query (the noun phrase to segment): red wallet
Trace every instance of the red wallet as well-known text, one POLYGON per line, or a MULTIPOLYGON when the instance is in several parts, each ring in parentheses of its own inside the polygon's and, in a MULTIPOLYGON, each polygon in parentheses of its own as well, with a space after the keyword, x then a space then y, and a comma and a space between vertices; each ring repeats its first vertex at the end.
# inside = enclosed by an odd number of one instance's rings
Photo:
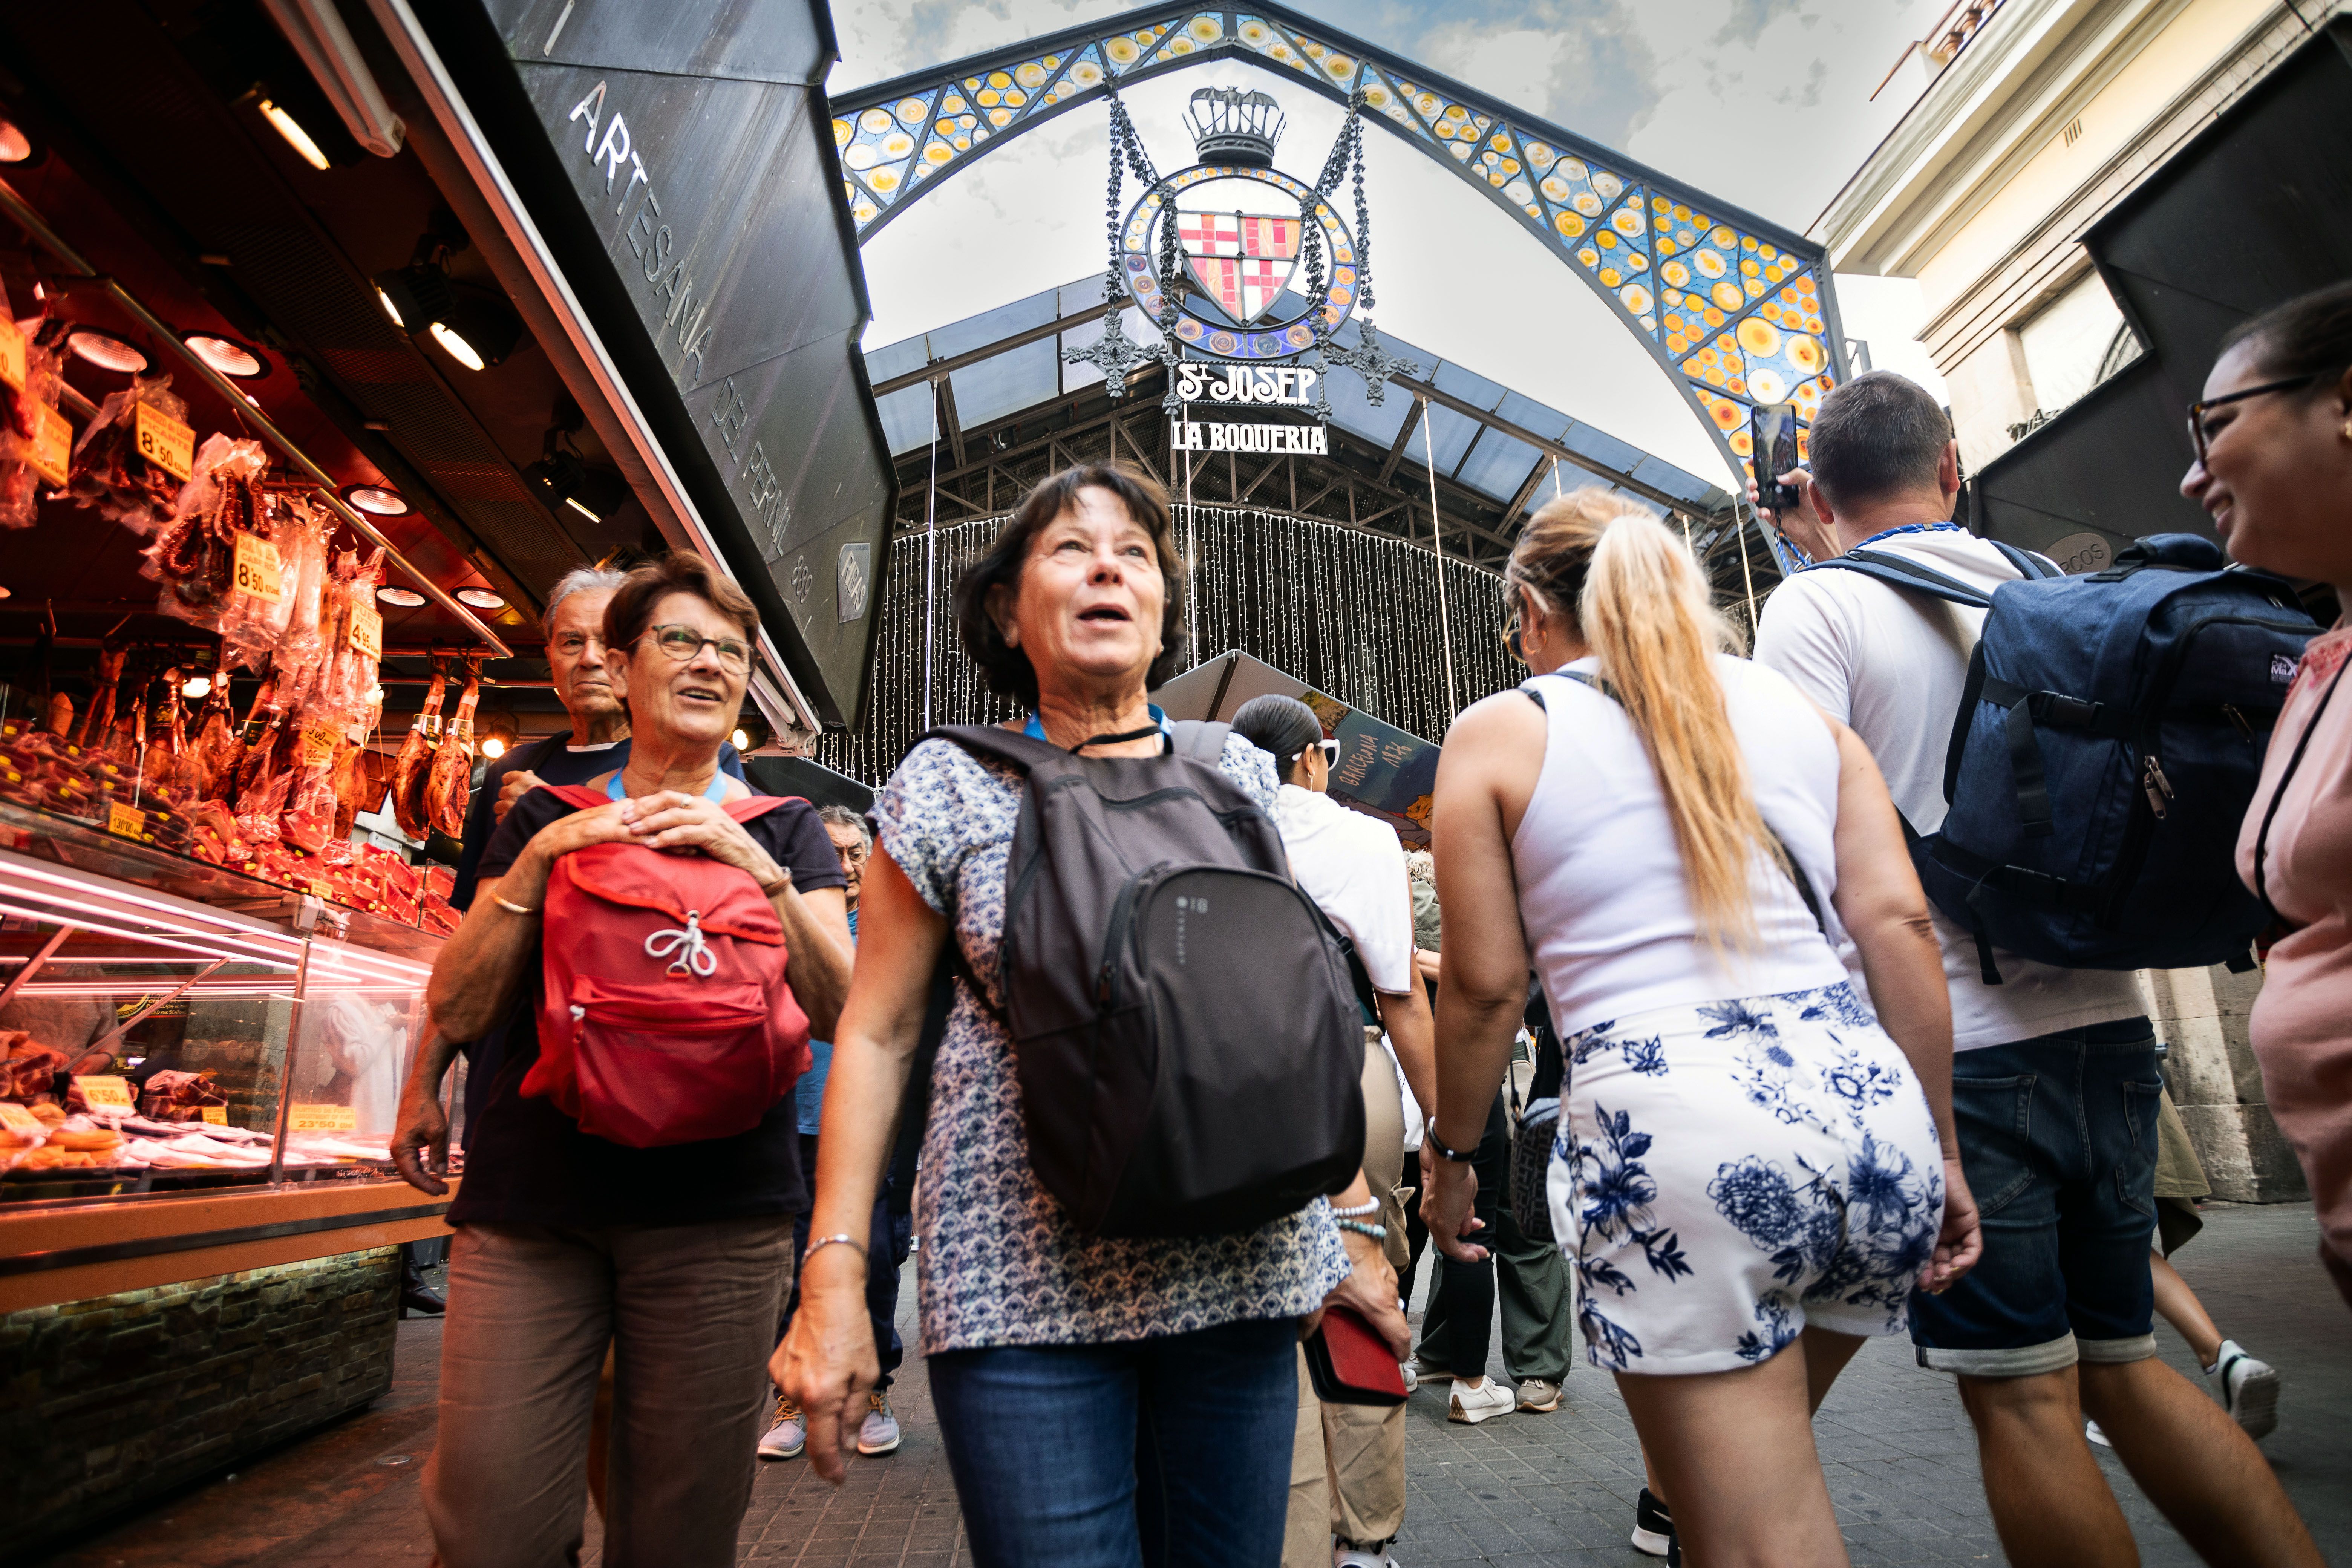
POLYGON ((1318 1329, 1305 1341, 1304 1348, 1314 1393, 1324 1403, 1372 1405, 1398 1405, 1408 1398, 1400 1366, 1384 1340, 1356 1310, 1336 1305, 1326 1308, 1318 1329))

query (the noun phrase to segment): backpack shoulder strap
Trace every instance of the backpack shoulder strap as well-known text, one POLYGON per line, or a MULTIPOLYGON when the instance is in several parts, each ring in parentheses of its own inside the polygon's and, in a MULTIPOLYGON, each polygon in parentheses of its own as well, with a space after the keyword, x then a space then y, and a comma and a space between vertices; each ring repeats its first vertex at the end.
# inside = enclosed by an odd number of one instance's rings
POLYGON ((747 823, 771 811, 793 803, 808 804, 803 797, 754 795, 750 796, 724 803, 722 809, 739 824, 747 823))
POLYGON ((544 785, 541 786, 576 809, 584 810, 593 809, 609 803, 604 792, 582 785, 544 785))
POLYGON ((2265 910, 2274 913, 2267 894, 2266 869, 2267 838, 2285 790, 2299 768, 2306 750, 2347 669, 2352 668, 2352 658, 2347 658, 2338 668, 2303 731, 2263 813, 2252 858, 2255 879, 2254 891, 2265 910))
POLYGON ((1985 542, 1989 543, 2019 572, 2021 579, 2028 581, 2049 580, 2063 577, 2064 573, 2054 564, 2044 558, 1998 540, 1986 539, 1985 542))
POLYGON ((1231 723, 1212 721, 1180 721, 1175 724, 1172 741, 1172 753, 1192 758, 1213 767, 1221 763, 1226 738, 1232 731, 1231 723))
POLYGON ((1910 589, 1971 608, 1989 609, 1992 601, 1989 595, 1924 565, 1885 552, 1858 548, 1844 554, 1814 563, 1804 570, 1843 569, 1853 571, 1894 587, 1910 589))
POLYGON ((916 745, 926 740, 938 739, 952 742, 978 760, 1001 762, 1025 775, 1039 765, 1067 758, 1067 754, 1051 744, 1021 732, 993 725, 938 726, 917 739, 916 745))

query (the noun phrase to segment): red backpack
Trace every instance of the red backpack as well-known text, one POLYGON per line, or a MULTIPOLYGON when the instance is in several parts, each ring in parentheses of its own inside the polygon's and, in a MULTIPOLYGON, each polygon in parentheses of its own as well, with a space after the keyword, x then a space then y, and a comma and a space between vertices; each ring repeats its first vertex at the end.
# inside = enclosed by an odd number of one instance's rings
MULTIPOLYGON (((705 856, 667 853, 625 843, 600 843, 562 857, 551 874, 543 904, 543 996, 539 1024, 540 1054, 522 1082, 521 1093, 546 1099, 593 1135, 631 1147, 645 1148, 733 1136, 753 1128, 810 1065, 808 1022, 786 982, 787 953, 782 922, 750 875, 705 856)), ((726 803, 723 809, 740 824, 787 803, 782 797, 756 796, 726 803)), ((551 787, 558 798, 586 810, 607 804, 604 794, 581 786, 551 787)))

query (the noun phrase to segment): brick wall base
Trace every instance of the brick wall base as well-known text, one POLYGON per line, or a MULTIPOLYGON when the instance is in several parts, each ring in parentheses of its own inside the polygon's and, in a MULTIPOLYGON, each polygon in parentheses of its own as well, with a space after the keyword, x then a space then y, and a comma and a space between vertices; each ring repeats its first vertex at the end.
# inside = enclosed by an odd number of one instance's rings
POLYGON ((322 1424, 384 1394, 391 1387, 400 1251, 388 1247, 0 1315, 0 1514, 11 1523, 5 1558, 19 1561, 62 1536, 121 1518, 124 1510, 322 1424))

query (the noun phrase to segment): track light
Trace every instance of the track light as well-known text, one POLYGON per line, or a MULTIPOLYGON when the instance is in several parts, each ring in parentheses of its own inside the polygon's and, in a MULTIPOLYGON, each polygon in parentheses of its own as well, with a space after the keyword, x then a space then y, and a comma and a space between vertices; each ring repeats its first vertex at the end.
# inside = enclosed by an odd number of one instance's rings
POLYGON ((34 149, 30 137, 13 121, 0 119, 0 163, 23 163, 32 159, 34 149))
POLYGON ((523 469, 523 475, 551 509, 565 508, 593 521, 601 521, 627 503, 631 493, 625 480, 614 471, 590 466, 571 451, 551 446, 545 458, 523 469))
POLYGON ((182 689, 183 697, 193 700, 204 698, 210 694, 212 688, 212 679, 203 674, 189 678, 184 684, 182 689))
POLYGON ((270 99, 261 98, 256 105, 265 119, 302 159, 315 169, 322 172, 331 168, 329 159, 314 139, 291 114, 270 99))
POLYGON ((506 742, 499 736, 493 735, 485 738, 481 742, 480 749, 481 755, 485 758, 494 760, 503 755, 508 749, 506 742))
POLYGON ((423 263, 377 273, 373 279, 381 306, 396 327, 412 333, 420 332, 449 312, 455 302, 446 271, 437 264, 423 263))
POLYGON ((388 517, 409 515, 415 509, 396 490, 379 485, 353 484, 342 488, 340 493, 346 503, 355 510, 375 516, 388 517))
POLYGON ((268 363, 259 351, 236 340, 215 334, 192 331, 182 333, 182 340, 199 360, 224 376, 240 379, 264 378, 268 373, 268 363))
POLYGON ((454 301, 448 309, 429 321, 428 333, 451 357, 472 371, 499 365, 511 353, 522 336, 524 323, 511 308, 488 291, 459 287, 453 289, 454 301))

